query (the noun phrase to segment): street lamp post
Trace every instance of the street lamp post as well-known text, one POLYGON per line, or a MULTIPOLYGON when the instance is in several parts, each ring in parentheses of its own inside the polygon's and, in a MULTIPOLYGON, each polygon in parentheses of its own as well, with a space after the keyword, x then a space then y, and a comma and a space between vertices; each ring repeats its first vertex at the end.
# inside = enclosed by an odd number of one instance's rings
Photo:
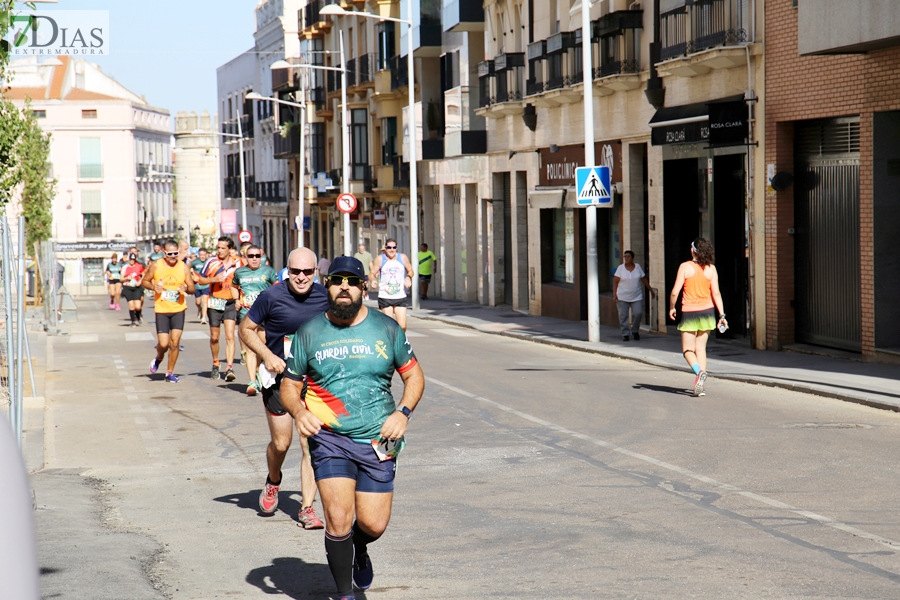
POLYGON ((239 116, 238 121, 238 134, 236 134, 198 129, 191 131, 191 135, 215 135, 230 138, 238 138, 239 148, 239 169, 241 184, 242 218, 242 229, 248 229, 246 209, 246 180, 243 153, 243 134, 239 116))
MULTIPOLYGON (((414 64, 412 32, 412 0, 407 0, 407 9, 410 20, 382 16, 366 12, 355 12, 347 11, 337 4, 331 4, 324 7, 319 11, 319 15, 342 16, 352 16, 376 19, 382 21, 395 22, 407 25, 408 97, 409 120, 407 124, 409 135, 410 193, 410 237, 413 247, 410 252, 411 257, 417 257, 419 244, 418 218, 417 179, 417 160, 415 116, 414 110, 415 104, 414 64)), ((413 273, 411 294, 413 310, 419 310, 419 279, 418 268, 414 268, 413 273)), ((343 29, 340 40, 343 46, 343 29)))
MULTIPOLYGON (((307 123, 306 112, 305 78, 300 76, 300 87, 301 103, 293 102, 273 97, 265 97, 255 92, 248 93, 246 98, 253 100, 266 100, 289 106, 296 107, 300 110, 300 127, 299 154, 300 170, 298 198, 298 215, 300 222, 298 229, 298 247, 304 247, 304 238, 303 221, 305 213, 305 145, 304 134, 307 123)), ((338 71, 342 73, 342 83, 345 83, 345 69, 341 67, 335 67, 322 65, 300 64, 290 64, 283 60, 278 60, 271 65, 269 69, 296 68, 331 71, 338 71)), ((348 255, 352 248, 349 229, 349 216, 347 213, 344 225, 344 252, 348 255)), ((347 108, 345 100, 342 109, 342 121, 346 126, 347 120, 347 108)), ((343 99, 347 99, 344 91, 343 99)), ((346 171, 344 177, 348 181, 346 171)))
MULTIPOLYGON (((582 26, 582 38, 584 126, 585 143, 584 150, 586 167, 593 167, 595 163, 593 105, 593 76, 591 46, 590 9, 593 0, 581 0, 582 26)), ((598 251, 597 244, 597 206, 588 206, 586 210, 586 241, 588 309, 588 337, 590 342, 600 342, 599 309, 600 305, 598 251)))

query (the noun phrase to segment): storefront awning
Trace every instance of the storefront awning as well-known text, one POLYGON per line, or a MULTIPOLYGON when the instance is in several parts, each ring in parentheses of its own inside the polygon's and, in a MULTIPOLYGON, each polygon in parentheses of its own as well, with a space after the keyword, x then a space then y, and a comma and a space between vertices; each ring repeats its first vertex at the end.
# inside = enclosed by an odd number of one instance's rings
POLYGON ((555 209, 562 208, 563 204, 563 199, 567 190, 558 188, 556 189, 537 189, 529 191, 528 196, 528 204, 530 208, 543 209, 555 209))
POLYGON ((651 145, 660 145, 699 142, 707 141, 709 137, 709 129, 708 125, 710 104, 740 102, 744 101, 744 94, 708 101, 672 107, 659 108, 649 122, 651 130, 651 145))

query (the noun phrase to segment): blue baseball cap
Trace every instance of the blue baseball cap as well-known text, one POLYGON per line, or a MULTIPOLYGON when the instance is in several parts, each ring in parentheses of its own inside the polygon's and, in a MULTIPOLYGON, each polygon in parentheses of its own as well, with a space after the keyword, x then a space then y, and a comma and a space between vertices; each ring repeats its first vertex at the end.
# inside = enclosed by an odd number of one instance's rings
POLYGON ((342 273, 356 275, 362 278, 365 278, 365 270, 360 260, 350 256, 341 256, 334 259, 331 264, 328 275, 330 275, 342 273))

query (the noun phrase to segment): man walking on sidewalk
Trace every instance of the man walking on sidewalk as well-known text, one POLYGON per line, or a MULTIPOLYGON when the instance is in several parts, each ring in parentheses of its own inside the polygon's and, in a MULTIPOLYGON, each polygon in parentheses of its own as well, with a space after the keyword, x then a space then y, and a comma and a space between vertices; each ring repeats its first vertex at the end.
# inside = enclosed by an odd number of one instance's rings
POLYGON ((364 591, 372 585, 374 571, 367 547, 384 533, 390 519, 397 459, 404 445, 404 437, 411 414, 423 394, 425 378, 404 332, 395 321, 363 306, 363 294, 366 288, 364 267, 357 259, 344 256, 333 261, 327 282, 329 311, 306 322, 296 333, 281 390, 284 406, 295 419, 300 433, 309 436, 310 450, 326 516, 325 545, 328 563, 341 600, 354 600, 353 584, 364 591), (405 386, 401 402, 397 404, 391 394, 391 380, 397 370, 405 386))
POLYGON ((427 243, 422 243, 418 255, 419 280, 420 290, 420 297, 424 300, 428 299, 428 290, 437 260, 435 254, 429 250, 427 243))
MULTIPOLYGON (((245 347, 259 356, 266 370, 275 377, 275 383, 262 389, 262 399, 270 432, 271 440, 267 448, 268 475, 259 499, 260 510, 267 514, 274 513, 278 504, 278 493, 283 481, 281 469, 292 441, 294 425, 293 419, 282 406, 280 384, 285 366, 286 353, 290 351, 293 335, 305 322, 327 310, 328 304, 325 288, 316 281, 316 256, 310 249, 300 248, 292 251, 288 260, 288 279, 281 284, 271 286, 259 295, 240 325, 239 335, 245 347)), ((298 516, 299 524, 306 529, 321 529, 324 525, 313 509, 316 492, 316 485, 310 460, 307 438, 301 435, 302 456, 300 469, 302 489, 301 509, 298 516)))
MULTIPOLYGON (((248 245, 245 254, 248 264, 237 269, 233 279, 233 285, 239 291, 238 308, 238 323, 242 322, 261 293, 277 282, 277 274, 272 267, 261 264, 262 251, 258 246, 248 245)), ((245 343, 244 355, 250 380, 246 392, 250 396, 255 396, 259 388, 257 380, 258 355, 245 343)))
POLYGON ((398 245, 396 239, 388 238, 385 243, 384 249, 379 258, 374 260, 369 267, 370 273, 369 284, 378 288, 378 307, 385 314, 395 319, 403 331, 406 332, 407 294, 406 290, 411 287, 413 272, 409 258, 404 254, 400 253, 398 258, 398 245))
POLYGON ((158 343, 156 349, 156 356, 150 363, 150 372, 155 374, 167 351, 169 355, 165 382, 178 383, 180 379, 173 373, 179 353, 179 346, 184 327, 187 304, 185 298, 186 293, 193 294, 194 288, 189 268, 179 257, 179 246, 174 240, 167 240, 164 246, 164 257, 150 264, 143 277, 142 282, 143 288, 154 291, 154 306, 158 343))
POLYGON ((226 381, 233 381, 236 377, 233 371, 233 364, 235 352, 235 341, 234 334, 237 317, 236 300, 232 286, 234 273, 243 263, 237 258, 232 257, 231 252, 234 248, 234 241, 229 236, 223 236, 218 239, 216 256, 208 261, 199 278, 199 283, 211 285, 208 301, 208 311, 210 330, 210 346, 213 362, 210 378, 217 381, 220 376, 219 343, 221 327, 224 323, 226 343, 226 366, 224 377, 226 381))

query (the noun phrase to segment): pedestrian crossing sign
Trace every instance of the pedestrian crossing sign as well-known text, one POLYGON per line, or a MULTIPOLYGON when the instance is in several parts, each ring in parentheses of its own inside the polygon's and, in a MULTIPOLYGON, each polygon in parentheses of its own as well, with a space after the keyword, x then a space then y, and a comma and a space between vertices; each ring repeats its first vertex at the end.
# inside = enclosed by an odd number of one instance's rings
POLYGON ((610 178, 610 168, 608 166, 578 167, 576 173, 577 206, 591 206, 612 207, 612 200, 610 178))

